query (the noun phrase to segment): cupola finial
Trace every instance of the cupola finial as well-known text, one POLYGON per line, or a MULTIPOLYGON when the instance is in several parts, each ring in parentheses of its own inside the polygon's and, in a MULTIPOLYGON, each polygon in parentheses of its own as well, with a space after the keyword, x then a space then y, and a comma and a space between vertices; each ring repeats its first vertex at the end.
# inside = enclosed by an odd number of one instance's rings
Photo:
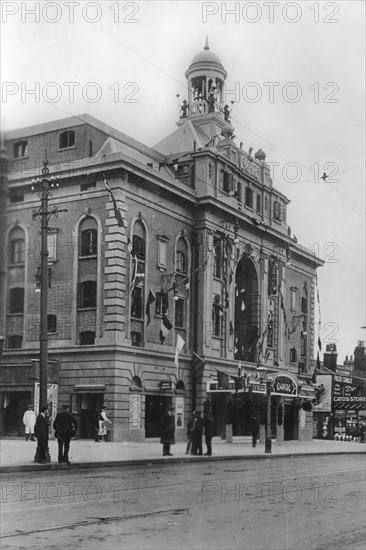
POLYGON ((204 50, 208 50, 210 49, 209 47, 208 40, 208 36, 206 36, 205 47, 204 45, 204 50))

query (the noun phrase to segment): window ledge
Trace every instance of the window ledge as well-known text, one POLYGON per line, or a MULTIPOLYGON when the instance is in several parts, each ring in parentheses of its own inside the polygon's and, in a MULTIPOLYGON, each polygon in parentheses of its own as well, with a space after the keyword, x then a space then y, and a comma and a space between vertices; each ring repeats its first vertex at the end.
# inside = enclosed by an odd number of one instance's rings
POLYGON ((68 147, 58 148, 58 152, 59 152, 75 149, 76 147, 76 145, 75 145, 68 147))
POLYGON ((97 254, 90 254, 92 255, 88 255, 78 256, 78 260, 92 259, 96 259, 97 258, 97 254))

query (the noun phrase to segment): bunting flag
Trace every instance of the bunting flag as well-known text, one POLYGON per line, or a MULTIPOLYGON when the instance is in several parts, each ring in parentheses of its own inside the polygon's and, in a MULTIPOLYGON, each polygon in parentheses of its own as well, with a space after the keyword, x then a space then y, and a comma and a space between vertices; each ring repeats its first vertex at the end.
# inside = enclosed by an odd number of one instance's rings
POLYGON ((190 284, 189 279, 185 285, 186 292, 187 294, 187 298, 188 298, 190 290, 190 284))
POLYGON ((322 349, 322 344, 321 339, 319 334, 318 341, 318 346, 320 352, 322 349))
POLYGON ((229 389, 229 375, 228 375, 225 373, 216 369, 217 370, 217 374, 218 384, 219 389, 229 389))
POLYGON ((108 192, 110 195, 113 204, 114 214, 118 224, 118 226, 123 227, 124 227, 124 223, 123 219, 122 214, 117 204, 117 202, 104 174, 103 173, 105 187, 108 192))
POLYGON ((172 325, 165 314, 164 315, 163 313, 162 318, 160 333, 160 340, 161 344, 163 344, 165 340, 166 337, 169 333, 172 328, 172 325))
POLYGON ((206 364, 205 360, 200 357, 197 353, 193 352, 192 351, 193 359, 195 366, 199 367, 200 366, 204 366, 206 364))
POLYGON ((266 327, 263 332, 261 337, 259 338, 256 347, 257 347, 258 355, 258 359, 261 354, 262 354, 263 357, 263 349, 267 349, 267 327, 266 327))
POLYGON ((229 308, 229 294, 227 290, 226 289, 225 302, 225 309, 228 310, 229 308))
POLYGON ((280 288, 278 290, 280 298, 280 305, 283 315, 285 326, 287 325, 287 318, 284 303, 284 299, 281 291, 280 288))
POLYGON ((268 349, 267 348, 264 356, 264 363, 267 363, 267 361, 270 355, 270 350, 268 349))
POLYGON ((130 287, 130 291, 132 292, 137 284, 141 281, 141 279, 145 277, 144 270, 143 266, 140 263, 137 258, 137 256, 136 255, 133 259, 133 268, 131 282, 130 287))
POLYGON ((153 293, 151 289, 149 289, 149 292, 146 304, 145 313, 147 317, 147 325, 148 327, 151 321, 150 312, 150 306, 155 300, 156 302, 156 297, 154 293, 153 293))
POLYGON ((177 379, 179 378, 178 375, 178 368, 179 370, 178 361, 178 356, 180 352, 183 348, 185 344, 185 342, 182 337, 178 334, 177 336, 177 340, 175 354, 175 365, 177 369, 177 379))
POLYGON ((229 324, 229 332, 231 336, 234 332, 234 327, 232 321, 230 321, 229 324))

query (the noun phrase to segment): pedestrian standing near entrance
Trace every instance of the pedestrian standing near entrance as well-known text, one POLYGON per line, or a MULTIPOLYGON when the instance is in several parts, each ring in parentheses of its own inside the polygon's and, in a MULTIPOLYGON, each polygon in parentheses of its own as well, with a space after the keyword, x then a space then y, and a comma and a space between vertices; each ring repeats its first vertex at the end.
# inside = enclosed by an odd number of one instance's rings
POLYGON ((190 450, 191 450, 192 440, 192 433, 194 422, 195 416, 195 412, 197 411, 193 411, 193 415, 192 416, 189 420, 187 424, 187 433, 186 431, 187 438, 186 453, 184 454, 189 454, 190 450))
POLYGON ((251 419, 251 427, 252 443, 252 447, 256 447, 259 431, 259 421, 256 415, 253 415, 251 419))
POLYGON ((209 414, 205 416, 204 421, 204 430, 206 446, 206 451, 205 455, 207 456, 211 456, 212 454, 212 439, 214 431, 214 422, 213 418, 211 414, 209 414))
POLYGON ((24 413, 23 418, 23 423, 25 427, 25 441, 28 441, 30 435, 31 441, 35 441, 34 434, 34 428, 36 420, 36 416, 35 413, 32 408, 32 405, 28 405, 28 410, 24 413))
POLYGON ((36 420, 34 429, 34 433, 37 439, 37 449, 36 454, 38 458, 38 463, 47 463, 48 453, 49 427, 49 422, 47 416, 48 410, 48 406, 43 406, 36 420))
POLYGON ((170 452, 170 446, 175 443, 175 418, 173 413, 174 409, 173 407, 169 407, 167 412, 163 416, 160 424, 161 442, 163 445, 163 456, 174 456, 170 452))
POLYGON ((107 407, 103 406, 98 416, 98 424, 99 426, 97 435, 95 441, 98 442, 102 440, 103 437, 104 441, 108 441, 107 428, 107 424, 112 424, 112 423, 108 418, 106 412, 106 408, 107 407))
POLYGON ((69 457, 69 451, 71 438, 76 435, 77 423, 74 417, 71 413, 67 405, 63 405, 62 411, 57 414, 54 422, 53 427, 55 431, 55 436, 58 442, 58 463, 62 463, 71 464, 69 457))
POLYGON ((203 455, 202 448, 203 423, 200 411, 196 411, 194 423, 192 431, 192 442, 191 455, 203 455))

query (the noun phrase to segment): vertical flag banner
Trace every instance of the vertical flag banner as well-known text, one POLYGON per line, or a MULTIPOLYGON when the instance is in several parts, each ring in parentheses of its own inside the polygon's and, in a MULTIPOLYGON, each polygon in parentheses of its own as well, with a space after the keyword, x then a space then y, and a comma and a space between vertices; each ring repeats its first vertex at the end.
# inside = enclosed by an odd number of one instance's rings
POLYGON ((124 223, 123 219, 122 214, 117 204, 117 202, 111 189, 104 174, 103 173, 105 187, 108 192, 110 195, 113 204, 114 214, 118 224, 119 225, 117 226, 124 227, 124 223))
POLYGON ((169 333, 172 328, 172 325, 166 315, 163 315, 162 318, 160 333, 160 340, 161 344, 163 344, 165 340, 166 337, 169 333))
POLYGON ((178 367, 179 369, 178 362, 178 356, 180 352, 183 348, 185 344, 185 342, 182 337, 178 334, 177 339, 175 354, 175 365, 177 369, 177 380, 178 378, 178 367))
POLYGON ((146 304, 145 313, 147 317, 147 325, 148 327, 151 321, 150 310, 150 306, 155 300, 156 302, 156 297, 154 293, 153 293, 151 289, 149 289, 149 292, 146 304))

